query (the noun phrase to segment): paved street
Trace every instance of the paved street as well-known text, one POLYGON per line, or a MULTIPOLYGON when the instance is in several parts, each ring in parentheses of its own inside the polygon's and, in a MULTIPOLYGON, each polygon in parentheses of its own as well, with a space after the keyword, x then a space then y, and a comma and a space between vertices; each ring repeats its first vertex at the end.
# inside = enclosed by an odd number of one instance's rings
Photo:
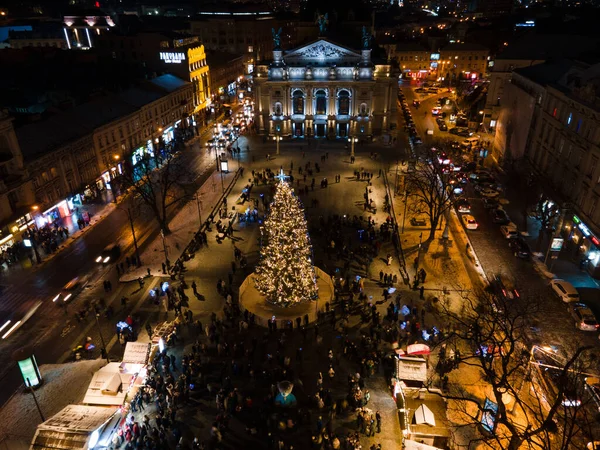
MULTIPOLYGON (((417 252, 420 228, 407 225, 402 241, 407 267, 403 268, 390 242, 383 242, 377 257, 368 258, 360 240, 360 226, 348 223, 342 226, 342 245, 347 242, 351 252, 341 259, 329 249, 335 230, 329 222, 333 216, 347 217, 347 221, 372 218, 377 228, 386 221, 387 214, 383 209, 383 200, 386 194, 384 180, 395 183, 397 162, 407 156, 399 148, 373 144, 356 144, 356 163, 351 164, 345 142, 311 141, 311 144, 285 141, 281 144, 281 155, 275 155, 274 143, 252 136, 241 139, 241 162, 245 170, 228 197, 228 209, 244 214, 255 199, 259 200, 259 217, 264 210, 260 202, 261 194, 268 199, 272 193, 270 186, 259 183, 252 190, 250 203, 239 200, 242 190, 253 181, 252 170, 257 174, 266 169, 292 171, 294 186, 305 206, 317 265, 333 276, 363 277, 367 303, 381 300, 383 288, 379 281, 380 272, 398 275, 397 287, 408 305, 419 304, 419 292, 410 290, 404 283, 403 274, 414 275, 413 260, 417 252), (367 188, 374 202, 372 210, 365 210, 363 194, 367 188), (362 176, 356 177, 356 172, 373 174, 370 187, 362 176), (308 162, 313 173, 304 179, 308 162), (392 264, 387 264, 387 255, 393 255, 392 264), (328 186, 320 187, 325 177, 328 186)), ((118 239, 130 243, 130 233, 126 215, 116 209, 102 222, 39 270, 7 275, 4 282, 11 301, 20 302, 19 295, 31 304, 36 296, 47 299, 49 290, 58 288, 75 275, 88 271, 93 274, 92 283, 70 308, 68 314, 51 304, 44 304, 38 313, 10 339, 0 344, 4 366, 4 401, 21 382, 18 373, 9 362, 12 351, 23 342, 36 343, 39 363, 62 361, 70 357, 69 349, 89 335, 97 345, 101 338, 95 321, 89 317, 80 324, 69 317, 86 300, 103 297, 114 306, 115 314, 109 321, 101 317, 100 326, 111 357, 118 358, 123 350, 115 335, 115 322, 133 314, 142 330, 145 323, 155 324, 174 315, 152 301, 149 292, 166 278, 154 276, 147 278, 142 288, 136 283, 118 283, 115 269, 97 268, 92 258, 108 243, 118 239), (100 281, 110 279, 114 290, 105 294, 100 281), (129 298, 124 307, 120 302, 122 296, 129 298)), ((546 280, 536 271, 531 262, 515 258, 481 204, 481 199, 468 186, 466 193, 480 226, 479 230, 466 232, 454 217, 449 242, 435 241, 426 255, 421 255, 420 267, 426 268, 429 278, 425 286, 425 298, 438 297, 450 288, 449 296, 459 298, 458 285, 468 288, 478 276, 477 260, 488 277, 500 272, 522 292, 524 301, 535 296, 547 299, 545 310, 539 314, 540 344, 556 344, 576 338, 596 345, 595 336, 576 331, 562 304, 550 296, 546 280), (478 259, 474 261, 462 253, 468 238, 478 259)), ((259 223, 237 221, 234 225, 235 244, 248 259, 248 267, 232 273, 233 243, 229 238, 218 242, 216 227, 208 232, 208 247, 202 247, 186 265, 185 278, 189 286, 194 281, 205 300, 200 301, 190 296, 190 309, 194 317, 208 323, 212 314, 223 317, 225 298, 216 290, 217 281, 231 279, 233 291, 252 270, 258 258, 259 223)), ((375 439, 360 437, 363 447, 380 441, 385 449, 397 448, 400 432, 396 418, 396 407, 391 401, 382 369, 371 382, 373 406, 384 413, 385 433, 375 439)), ((306 376, 311 379, 327 369, 324 350, 331 346, 337 354, 342 350, 339 331, 325 326, 322 347, 312 348, 307 361, 306 376)), ((136 226, 144 243, 142 247, 149 249, 142 258, 144 265, 152 266, 155 276, 164 257, 156 246, 158 235, 154 222, 143 216, 136 219, 136 226)), ((198 175, 199 185, 209 177, 214 159, 199 142, 183 152, 198 175)), ((171 237, 173 245, 185 245, 186 238, 191 239, 191 231, 198 222, 196 203, 193 199, 182 211, 181 228, 173 227, 184 234, 171 237)), ((206 403, 204 413, 192 412, 197 417, 189 424, 188 436, 208 436, 212 411, 206 403)), ((345 375, 357 369, 356 361, 342 361, 337 380, 331 387, 338 397, 343 393, 345 375)), ((369 331, 355 314, 349 324, 351 338, 357 339, 369 331)), ((342 434, 355 429, 351 415, 336 424, 342 434)), ((404 202, 402 195, 392 199, 397 220, 402 219, 404 202)), ((290 336, 288 351, 294 353, 297 346, 304 345, 298 333, 290 336)), ((204 219, 219 196, 212 196, 202 205, 204 219)), ((505 206, 510 215, 517 217, 518 207, 509 202, 505 206)), ((304 402, 308 402, 313 388, 301 389, 304 402)), ((231 446, 254 441, 241 438, 230 442, 231 446)), ((417 126, 424 130, 428 125, 414 115, 417 126)), ((431 325, 435 319, 424 312, 423 321, 431 325)), ((386 313, 386 303, 377 307, 382 316, 386 313)), ((186 335, 187 352, 193 335, 186 335)), ((269 386, 261 385, 255 392, 262 393, 269 386)), ((243 424, 237 424, 239 435, 244 433, 243 424)), ((401 134, 397 142, 404 143, 407 137, 401 134)), ((508 190, 507 199, 519 194, 508 190)), ((268 352, 272 342, 260 348, 268 352)), ((205 188, 213 191, 211 181, 205 188)))
MULTIPOLYGON (((598 345, 597 334, 576 330, 573 322, 564 304, 553 295, 548 286, 548 278, 542 274, 533 261, 517 258, 510 249, 507 241, 501 234, 499 225, 492 223, 489 211, 483 207, 483 198, 473 190, 473 183, 467 183, 464 197, 468 199, 472 208, 472 214, 480 224, 478 230, 467 230, 472 247, 489 279, 497 274, 501 275, 508 286, 515 286, 522 294, 522 301, 529 299, 540 299, 544 305, 539 314, 538 322, 539 330, 529 336, 533 344, 562 346, 564 342, 573 342, 573 338, 582 345, 598 345)), ((441 92, 437 95, 420 95, 414 93, 415 85, 402 87, 417 129, 424 142, 423 146, 430 144, 436 139, 462 141, 464 138, 439 131, 430 112, 437 98, 449 95, 445 92, 441 92), (423 99, 418 111, 411 105, 414 98, 423 99), (433 136, 427 136, 424 131, 433 126, 435 131, 433 136)), ((517 186, 511 184, 504 173, 493 172, 495 176, 506 189, 501 202, 513 222, 523 229, 523 197, 517 186)), ((572 282, 578 288, 597 290, 598 286, 596 281, 570 261, 562 260, 553 267, 556 276, 572 282)), ((528 241, 532 251, 536 250, 538 225, 533 218, 527 218, 529 236, 528 241)), ((600 299, 597 294, 587 292, 587 298, 593 309, 600 315, 600 299)), ((403 124, 403 117, 398 122, 403 124)))
MULTIPOLYGON (((104 219, 42 265, 31 268, 12 268, 2 273, 0 280, 2 291, 0 307, 0 323, 21 321, 41 301, 41 305, 25 324, 5 340, 0 341, 0 378, 6 387, 0 394, 0 403, 4 402, 22 382, 11 355, 17 349, 26 344, 35 346, 38 350, 36 355, 40 364, 52 363, 83 341, 86 336, 91 336, 98 345, 100 340, 92 320, 88 318, 85 324, 76 323, 74 314, 90 302, 104 297, 107 305, 114 301, 116 311, 120 309, 119 299, 124 295, 130 298, 130 304, 124 312, 108 321, 102 316, 101 325, 105 336, 114 336, 114 323, 125 318, 132 305, 143 292, 128 286, 120 286, 114 266, 100 266, 94 260, 109 243, 117 242, 121 243, 123 257, 133 254, 133 245, 128 217, 122 206, 111 208, 104 219), (67 312, 51 301, 64 285, 76 277, 89 279, 89 285, 69 304, 67 312), (102 283, 105 279, 111 281, 114 290, 109 293, 104 292, 102 283)), ((209 154, 204 145, 206 134, 184 150, 179 156, 197 177, 195 184, 199 186, 205 182, 214 170, 214 153, 209 154)), ((138 243, 142 247, 158 235, 158 228, 155 220, 143 208, 134 221, 138 243)))

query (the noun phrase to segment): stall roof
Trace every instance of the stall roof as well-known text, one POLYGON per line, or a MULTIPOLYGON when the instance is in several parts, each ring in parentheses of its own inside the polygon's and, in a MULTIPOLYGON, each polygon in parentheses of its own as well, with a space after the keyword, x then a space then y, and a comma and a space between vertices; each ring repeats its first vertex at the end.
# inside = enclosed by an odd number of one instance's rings
POLYGON ((122 405, 127 394, 127 390, 122 386, 129 386, 133 375, 120 372, 120 363, 115 362, 108 364, 96 372, 93 376, 82 403, 90 405, 107 405, 118 406, 122 405))
POLYGON ((418 381, 423 383, 427 381, 427 363, 425 359, 418 357, 400 356, 397 357, 396 378, 406 381, 418 381))
POLYGON ((123 358, 123 363, 140 364, 145 365, 148 363, 151 347, 150 343, 131 342, 127 342, 123 358))
POLYGON ((29 450, 74 450, 86 448, 88 438, 91 433, 98 429, 108 421, 116 412, 117 408, 93 406, 75 405, 69 405, 48 420, 38 426, 29 450))

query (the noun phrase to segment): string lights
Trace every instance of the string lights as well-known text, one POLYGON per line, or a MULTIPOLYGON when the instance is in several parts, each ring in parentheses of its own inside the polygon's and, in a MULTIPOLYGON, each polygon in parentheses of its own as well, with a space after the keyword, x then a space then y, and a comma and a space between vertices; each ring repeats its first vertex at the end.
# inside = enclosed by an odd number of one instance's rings
POLYGON ((282 173, 278 176, 279 182, 267 217, 261 230, 263 244, 260 251, 260 261, 256 269, 256 287, 259 292, 264 295, 268 302, 281 306, 288 306, 317 298, 318 292, 315 272, 312 260, 312 249, 308 233, 306 220, 302 206, 282 173))

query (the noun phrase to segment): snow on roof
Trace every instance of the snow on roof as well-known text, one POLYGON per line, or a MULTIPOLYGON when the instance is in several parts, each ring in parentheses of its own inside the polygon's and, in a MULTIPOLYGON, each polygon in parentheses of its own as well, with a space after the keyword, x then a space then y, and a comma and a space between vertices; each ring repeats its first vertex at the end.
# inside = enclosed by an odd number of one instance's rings
POLYGON ((396 378, 403 380, 425 382, 427 379, 427 362, 423 358, 417 357, 397 357, 396 378))
POLYGON ((151 83, 162 88, 168 92, 172 92, 190 83, 183 80, 173 75, 169 74, 165 74, 150 80, 151 83))
POLYGON ((125 349, 124 355, 122 361, 125 363, 138 364, 142 364, 144 365, 148 363, 151 347, 150 343, 132 342, 127 342, 125 349))
MULTIPOLYGON (((111 418, 118 408, 96 406, 74 405, 69 405, 51 418, 38 426, 38 429, 59 432, 84 433, 90 433, 97 429, 111 418)), ((36 446, 33 442, 31 446, 36 446)))
MULTIPOLYGON (((35 392, 38 401, 45 417, 50 417, 63 409, 66 405, 79 403, 84 395, 94 372, 107 363, 101 358, 94 360, 87 360, 63 364, 49 365, 41 365, 40 370, 44 383, 35 392)), ((40 419, 31 393, 24 391, 15 394, 0 410, 0 422, 4 430, 11 430, 12 435, 22 437, 22 444, 26 446, 30 445, 40 419)))
POLYGON ((89 405, 93 405, 118 406, 122 405, 127 394, 127 388, 131 382, 133 375, 120 372, 120 363, 116 362, 108 364, 95 373, 90 383, 82 403, 89 405))
POLYGON ((73 450, 86 449, 88 446, 88 441, 97 429, 100 433, 104 425, 108 423, 118 410, 117 408, 92 406, 74 405, 68 405, 56 415, 38 426, 36 433, 31 443, 30 450, 73 450))

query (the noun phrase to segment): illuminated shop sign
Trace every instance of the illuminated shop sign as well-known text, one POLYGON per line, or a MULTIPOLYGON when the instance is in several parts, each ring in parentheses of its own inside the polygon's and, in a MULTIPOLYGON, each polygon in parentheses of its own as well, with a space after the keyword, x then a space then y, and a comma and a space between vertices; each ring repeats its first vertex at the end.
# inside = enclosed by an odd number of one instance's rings
POLYGON ((160 52, 160 59, 166 63, 174 63, 179 64, 186 59, 185 54, 182 52, 160 52))

